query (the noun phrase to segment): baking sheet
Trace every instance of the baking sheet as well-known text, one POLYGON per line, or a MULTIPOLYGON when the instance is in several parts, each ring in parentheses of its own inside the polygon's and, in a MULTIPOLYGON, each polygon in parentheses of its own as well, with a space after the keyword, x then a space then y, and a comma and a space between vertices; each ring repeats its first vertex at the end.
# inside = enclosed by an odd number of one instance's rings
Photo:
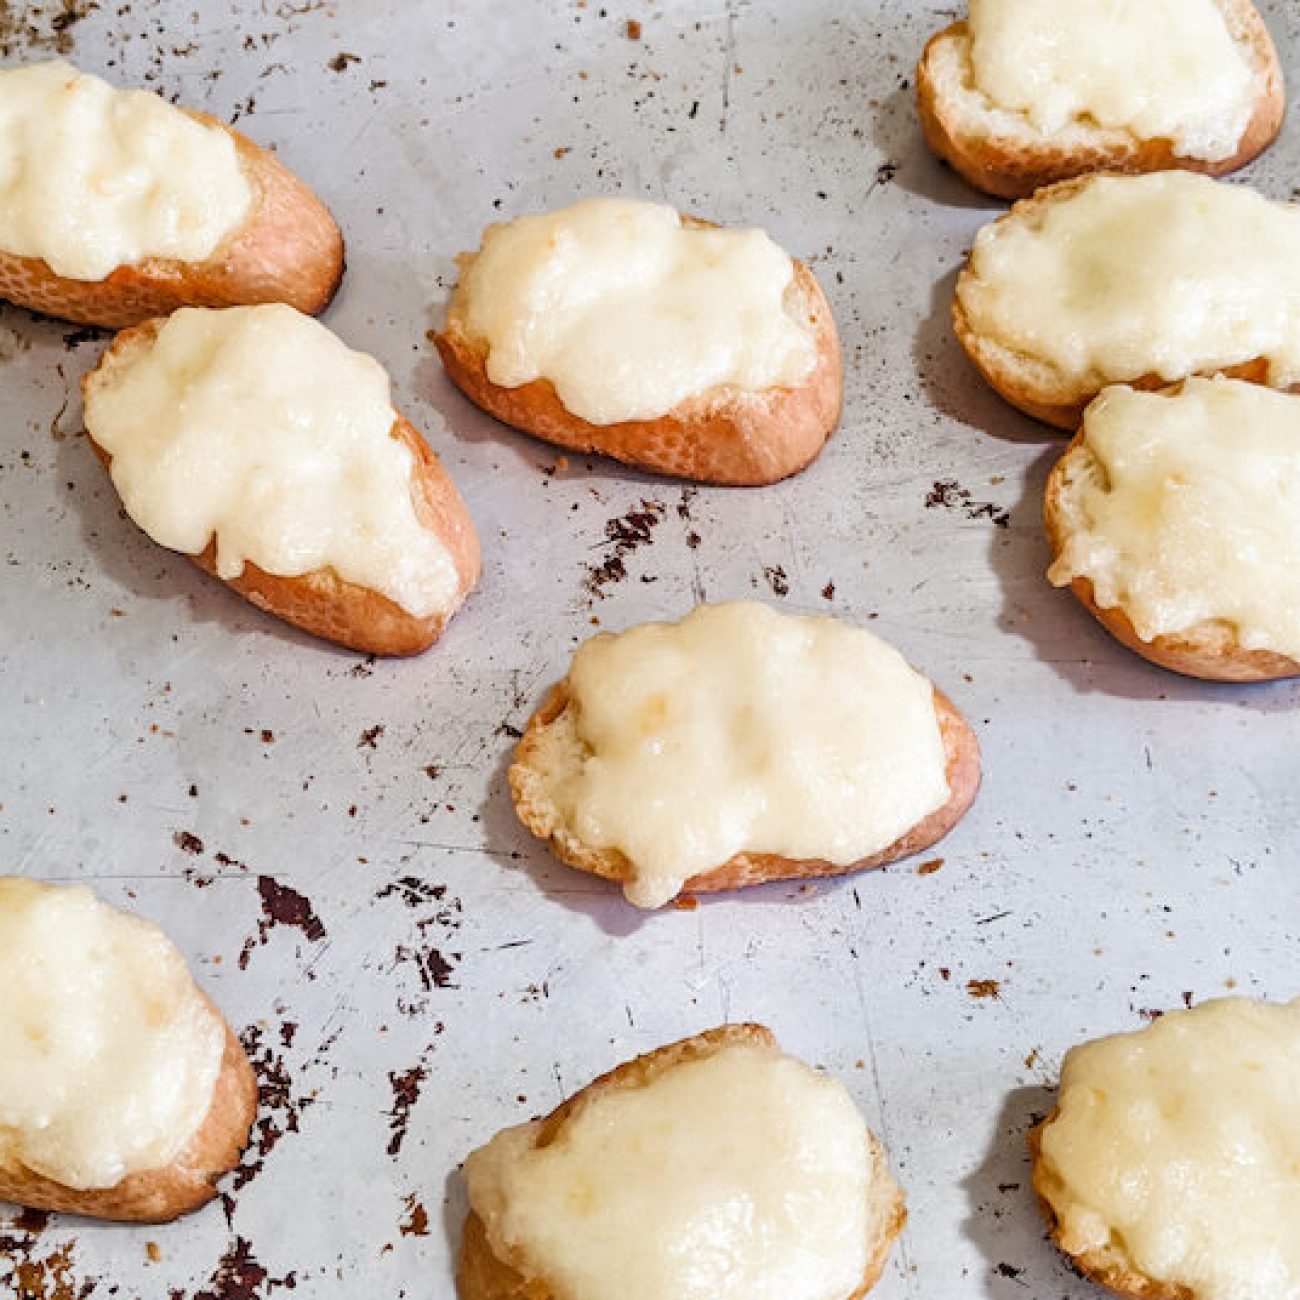
MULTIPOLYGON (((1046 1109, 1062 1052, 1080 1038, 1137 1026, 1152 1011, 1233 991, 1282 999, 1300 992, 1296 685, 1211 689, 1157 671, 1122 650, 1043 577, 1040 488, 1060 441, 988 394, 964 363, 947 325, 954 273, 976 230, 998 211, 930 160, 914 123, 911 74, 926 36, 955 16, 951 5, 805 0, 601 4, 594 0, 123 3, 0 4, 0 50, 10 62, 61 52, 121 83, 143 82, 228 119, 278 151, 335 209, 349 240, 349 273, 327 323, 390 367, 397 400, 458 478, 486 545, 486 577, 437 649, 412 663, 369 662, 283 628, 143 537, 124 517, 80 430, 77 382, 104 346, 94 334, 0 308, 0 491, 3 871, 85 882, 167 927, 248 1043, 265 1091, 254 1150, 218 1205, 173 1227, 136 1229, 0 1212, 0 1295, 238 1300, 267 1296, 447 1297, 465 1198, 456 1163, 499 1128, 538 1114, 618 1060, 727 1019, 767 1022, 790 1050, 842 1077, 888 1146, 911 1219, 877 1293, 881 1298, 1094 1297, 1048 1245, 1028 1184, 1024 1131, 1046 1109), (815 887, 774 886, 647 916, 603 884, 558 866, 515 825, 503 779, 513 737, 577 643, 595 630, 683 614, 695 601, 746 596, 868 623, 944 686, 980 730, 986 781, 973 813, 927 860, 815 887), (690 488, 554 451, 492 423, 450 389, 428 340, 463 250, 488 220, 617 189, 724 221, 761 224, 815 267, 839 318, 847 366, 846 419, 820 460, 793 481, 760 491, 690 488)), ((1246 174, 1272 197, 1294 196, 1300 126, 1246 174)), ((1300 85, 1300 10, 1276 0, 1263 7, 1294 85, 1300 85)))

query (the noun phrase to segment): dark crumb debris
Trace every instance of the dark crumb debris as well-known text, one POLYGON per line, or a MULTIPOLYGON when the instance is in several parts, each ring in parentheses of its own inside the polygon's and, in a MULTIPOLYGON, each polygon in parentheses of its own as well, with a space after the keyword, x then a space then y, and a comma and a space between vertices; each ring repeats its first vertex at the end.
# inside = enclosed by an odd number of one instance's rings
POLYGON ((1001 1276, 1014 1280, 1019 1278, 1025 1270, 1005 1262, 1000 1262, 996 1267, 996 1272, 1001 1276))
POLYGON ((399 1231, 402 1236, 424 1237, 429 1235, 429 1217, 427 1211, 416 1194, 412 1193, 405 1198, 406 1216, 399 1225, 399 1231))
POLYGON ((785 597, 789 591, 789 581, 783 566, 778 565, 774 566, 764 566, 763 575, 774 594, 780 597, 785 597))
POLYGON ((879 166, 876 172, 876 182, 879 184, 887 184, 893 181, 898 171, 898 164, 892 161, 887 161, 879 166))
POLYGON ((995 503, 974 501, 970 491, 962 486, 954 479, 942 479, 934 482, 924 501, 926 509, 941 508, 960 510, 971 520, 986 518, 999 528, 1009 528, 1010 518, 1009 512, 995 503))
POLYGON ((972 979, 967 981, 966 990, 971 997, 978 999, 996 999, 1000 993, 1000 982, 995 979, 972 979))
POLYGON ((262 875, 257 878, 263 914, 258 923, 257 934, 247 939, 237 961, 241 970, 247 969, 252 950, 266 943, 270 930, 278 925, 300 930, 309 941, 318 942, 326 937, 326 928, 314 911, 310 900, 303 894, 269 876, 262 875))
POLYGON ((178 848, 191 855, 201 855, 204 851, 204 843, 198 836, 189 831, 178 831, 173 834, 173 839, 178 848))
POLYGON ((834 599, 836 589, 833 581, 828 581, 822 589, 821 594, 822 598, 829 602, 834 599))
POLYGON ((361 62, 360 56, 346 52, 339 52, 327 64, 328 68, 337 73, 345 72, 350 65, 361 62))
POLYGON ((377 741, 384 734, 385 728, 383 724, 376 724, 362 731, 358 741, 357 748, 366 748, 373 749, 377 748, 377 741))
POLYGON ((923 876, 933 874, 942 868, 945 862, 945 858, 939 857, 921 863, 916 869, 916 873, 923 876))
POLYGON ((604 598, 606 585, 623 581, 628 575, 623 557, 653 541, 653 530, 662 520, 666 508, 659 502, 643 500, 639 508, 607 521, 605 525, 605 558, 598 564, 589 566, 584 586, 592 597, 604 598))

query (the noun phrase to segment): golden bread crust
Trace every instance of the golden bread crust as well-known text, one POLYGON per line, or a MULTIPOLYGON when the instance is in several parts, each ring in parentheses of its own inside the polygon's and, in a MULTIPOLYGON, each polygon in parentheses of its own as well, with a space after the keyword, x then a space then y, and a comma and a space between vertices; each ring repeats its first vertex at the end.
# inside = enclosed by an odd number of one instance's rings
MULTIPOLYGON (((1075 578, 1069 586, 1078 600, 1108 632, 1129 649, 1161 667, 1191 677, 1206 680, 1241 683, 1277 680, 1300 675, 1300 662, 1274 651, 1242 648, 1233 626, 1220 620, 1205 621, 1182 633, 1162 634, 1147 642, 1139 635, 1121 605, 1104 609, 1097 603, 1092 582, 1086 577, 1075 578)), ((1084 467, 1097 464, 1080 430, 1051 470, 1044 489, 1044 529, 1054 559, 1060 555, 1072 530, 1066 503, 1071 482, 1084 478, 1084 467)))
MULTIPOLYGON (((554 1142, 566 1123, 608 1091, 641 1088, 677 1066, 707 1057, 726 1047, 743 1046, 777 1049, 775 1037, 765 1026, 749 1023, 722 1026, 638 1056, 592 1081, 546 1117, 538 1133, 537 1144, 540 1148, 554 1142)), ((558 1300, 544 1278, 528 1277, 516 1265, 522 1262, 503 1260, 493 1252, 482 1218, 471 1208, 463 1233, 457 1281, 459 1300, 558 1300)), ((881 1202, 873 1207, 876 1234, 861 1284, 845 1300, 861 1300, 879 1279, 894 1241, 901 1232, 907 1218, 903 1194, 893 1181, 878 1141, 870 1134, 872 1162, 881 1202)))
MULTIPOLYGON (((980 332, 971 321, 963 300, 965 287, 973 278, 969 260, 958 276, 952 308, 953 327, 960 344, 983 379, 1006 401, 1035 419, 1072 433, 1080 427, 1084 409, 1108 383, 1120 382, 1148 391, 1169 387, 1169 380, 1152 373, 1134 378, 1115 376, 1083 386, 1032 355, 1019 352, 980 332)), ((1017 203, 994 224, 1031 218, 1040 207, 1068 201, 1092 179, 1085 176, 1056 183, 1017 203)), ((1237 364, 1194 373, 1208 377, 1215 375, 1266 384, 1270 366, 1265 358, 1254 358, 1237 364)), ((1299 384, 1290 391, 1300 391, 1299 384)))
MULTIPOLYGON (((412 496, 418 520, 437 534, 451 556, 459 581, 450 607, 420 619, 381 593, 339 577, 331 568, 293 577, 272 575, 249 562, 237 579, 219 579, 261 609, 326 640, 361 652, 397 656, 417 654, 433 645, 482 572, 479 540, 464 502, 443 465, 408 421, 399 414, 390 435, 406 446, 413 456, 412 496)), ((94 371, 82 379, 83 388, 102 368, 123 362, 129 353, 150 346, 164 322, 152 319, 118 334, 94 371)), ((215 576, 215 538, 201 554, 187 557, 206 572, 215 576)), ((92 447, 106 468, 111 468, 111 456, 87 434, 92 447)))
MULTIPOLYGON (((980 756, 976 735, 948 697, 934 687, 934 702, 944 748, 950 796, 945 804, 880 853, 851 864, 841 865, 818 859, 793 859, 774 854, 741 852, 712 870, 692 877, 683 884, 682 895, 710 893, 781 880, 809 879, 848 874, 884 865, 923 850, 938 842, 957 824, 972 804, 980 783, 980 756)), ((633 876, 632 864, 620 850, 595 848, 584 843, 564 824, 559 811, 547 795, 542 756, 547 729, 563 715, 570 701, 566 681, 556 685, 530 720, 518 745, 508 776, 517 814, 530 833, 546 841, 559 859, 567 865, 617 882, 633 876)))
POLYGON ((1054 1109, 1048 1117, 1030 1130, 1027 1139, 1032 1159, 1032 1180, 1039 1204, 1047 1220, 1052 1238, 1074 1266, 1086 1277, 1126 1300, 1196 1300, 1194 1292, 1179 1284, 1158 1281, 1138 1272, 1116 1244, 1075 1255, 1065 1250, 1061 1243, 1061 1226, 1049 1197, 1049 1179, 1041 1151, 1042 1135, 1059 1113, 1054 1109))
POLYGON ((1042 137, 1027 126, 1022 132, 1006 132, 958 101, 957 89, 972 91, 967 22, 957 22, 929 39, 916 71, 918 109, 925 139, 931 150, 973 186, 996 197, 1013 200, 1027 197, 1043 186, 1099 170, 1135 174, 1176 168, 1222 177, 1250 162, 1277 138, 1285 113, 1285 97, 1280 62, 1269 32, 1252 0, 1217 0, 1235 40, 1248 49, 1259 80, 1259 94, 1254 110, 1233 154, 1217 161, 1180 157, 1167 139, 1144 139, 1128 131, 1098 127, 1087 130, 1085 143, 1042 137))
MULTIPOLYGON (((506 424, 557 445, 584 453, 595 452, 643 469, 692 480, 729 485, 761 485, 775 482, 804 468, 816 456, 839 422, 843 397, 842 364, 836 325, 822 290, 807 266, 796 260, 792 289, 815 331, 817 356, 811 373, 798 387, 769 389, 751 393, 731 390, 689 399, 659 419, 594 425, 567 411, 549 380, 540 379, 515 388, 500 387, 487 378, 487 346, 467 333, 463 300, 464 274, 476 255, 467 253, 459 259, 462 273, 443 329, 434 338, 448 375, 470 400, 506 424)), ((686 226, 709 224, 684 217, 686 226)))
POLYGON ((28 309, 84 324, 113 328, 131 326, 186 306, 220 307, 282 301, 313 316, 326 308, 340 281, 344 265, 343 239, 336 222, 320 199, 270 152, 210 115, 186 109, 196 120, 226 132, 233 140, 245 175, 254 188, 254 206, 250 219, 207 260, 199 263, 157 258, 117 268, 103 281, 78 281, 58 275, 42 259, 19 257, 0 250, 0 296, 28 309))
POLYGON ((200 1207, 216 1196, 215 1181, 236 1167, 247 1144, 258 1101, 258 1086, 247 1056, 224 1017, 205 995, 210 1010, 222 1020, 226 1039, 221 1068, 205 1120, 176 1160, 163 1168, 132 1173, 111 1188, 81 1190, 69 1188, 24 1168, 0 1168, 0 1199, 31 1208, 112 1220, 148 1223, 165 1223, 200 1207))

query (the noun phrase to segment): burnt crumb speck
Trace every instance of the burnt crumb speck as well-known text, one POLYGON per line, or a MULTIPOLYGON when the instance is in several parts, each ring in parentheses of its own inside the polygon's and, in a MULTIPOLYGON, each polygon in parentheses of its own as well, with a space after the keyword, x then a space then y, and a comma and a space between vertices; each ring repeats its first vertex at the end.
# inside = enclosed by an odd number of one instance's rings
POLYGON ((763 576, 769 587, 776 596, 785 597, 789 591, 789 585, 788 576, 782 565, 764 566, 763 576))
POLYGON ((357 743, 357 749, 376 749, 378 740, 382 737, 386 727, 382 724, 376 724, 362 731, 357 743))
MULTIPOLYGON (((298 1132, 301 1114, 313 1101, 312 1097, 295 1095, 292 1077, 283 1057, 268 1040, 267 1032, 260 1025, 252 1025, 239 1036, 256 1077, 258 1086, 258 1110, 249 1145, 231 1179, 231 1193, 237 1193, 260 1173, 267 1158, 286 1134, 298 1132)), ((297 1030, 297 1025, 289 1024, 281 1029, 280 1040, 286 1048, 290 1046, 297 1030)))
POLYGON ((836 588, 833 581, 828 581, 822 589, 820 593, 823 599, 829 602, 834 600, 836 588))
POLYGON ((1005 1262, 1000 1262, 996 1267, 996 1272, 1001 1276, 1013 1280, 1019 1279, 1025 1270, 1005 1262))
POLYGON ((316 914, 310 901, 305 895, 269 876, 260 875, 257 884, 263 915, 259 920, 257 933, 246 941, 238 959, 239 969, 246 970, 254 948, 266 944, 271 929, 281 926, 300 930, 308 941, 317 942, 325 938, 327 933, 324 925, 316 914))
POLYGON ((201 838, 187 830, 179 830, 174 833, 173 840, 179 849, 190 855, 202 855, 204 851, 204 844, 201 838))
POLYGON ((425 1049, 417 1063, 408 1070, 388 1073, 393 1095, 393 1106, 388 1113, 390 1134, 387 1150, 389 1157, 395 1157, 399 1154, 407 1136, 411 1112, 418 1101, 424 1083, 428 1076, 428 1061, 434 1051, 431 1045, 425 1049))
POLYGON ((15 54, 70 53, 73 47, 73 28, 100 8, 99 0, 41 0, 37 3, 15 4, 0 0, 0 54, 9 57, 15 54))
MULTIPOLYGON (((260 1300, 275 1290, 296 1290, 297 1276, 292 1272, 281 1278, 274 1278, 256 1258, 252 1244, 246 1238, 236 1235, 220 1260, 205 1288, 194 1293, 191 1300, 260 1300)), ((180 1293, 173 1291, 171 1300, 184 1300, 180 1293)))
POLYGON ((400 1235, 410 1237, 424 1237, 429 1235, 429 1214, 415 1192, 404 1198, 405 1216, 398 1226, 400 1235))
POLYGON ((926 509, 941 508, 959 510, 970 520, 987 518, 996 526, 1004 529, 1009 527, 1010 519, 1009 512, 995 503, 974 500, 970 491, 953 479, 943 479, 934 481, 924 501, 926 509))
POLYGON ((966 991, 973 998, 981 1000, 998 998, 1000 993, 1000 982, 995 979, 969 979, 966 985, 966 991))
POLYGON ((606 551, 600 563, 589 566, 584 585, 588 593, 595 598, 605 598, 605 586, 623 581, 627 576, 625 557, 653 541, 653 531, 663 518, 666 509, 661 502, 643 500, 638 508, 605 522, 605 540, 599 545, 606 551))
POLYGON ((449 940, 459 931, 462 923, 462 905, 459 899, 449 894, 446 886, 423 880, 414 876, 404 876, 380 889, 376 895, 377 900, 395 899, 419 914, 411 941, 399 943, 393 949, 392 970, 413 972, 414 992, 410 995, 400 994, 397 1000, 398 1011, 412 1018, 417 1018, 427 1012, 434 990, 455 988, 454 974, 463 954, 448 947, 449 940))
POLYGON ((376 660, 376 656, 371 654, 351 667, 348 671, 348 676, 354 678, 367 678, 373 675, 376 660))
POLYGON ((876 182, 881 185, 888 184, 893 181, 898 171, 898 164, 892 161, 887 161, 878 167, 875 176, 876 182))
POLYGON ((341 51, 328 61, 328 68, 336 73, 344 73, 350 65, 362 62, 360 56, 352 53, 341 51))
POLYGON ((396 897, 408 907, 413 908, 440 903, 447 893, 446 886, 429 882, 415 876, 405 876, 379 890, 376 895, 376 899, 381 900, 396 897))

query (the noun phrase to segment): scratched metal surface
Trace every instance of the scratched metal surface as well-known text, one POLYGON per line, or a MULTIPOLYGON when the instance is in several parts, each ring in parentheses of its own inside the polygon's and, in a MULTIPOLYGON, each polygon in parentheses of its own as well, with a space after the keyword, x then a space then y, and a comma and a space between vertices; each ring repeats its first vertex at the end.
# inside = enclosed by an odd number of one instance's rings
MULTIPOLYGON (((881 1298, 1088 1297, 1048 1245, 1028 1187, 1023 1133, 1045 1109, 1062 1052, 1078 1038, 1140 1025, 1143 1012, 1233 990, 1281 998, 1299 993, 1295 686, 1212 690, 1155 671, 1117 647, 1044 579, 1038 495, 1059 442, 984 392, 959 355, 946 323, 954 272, 976 229, 996 212, 927 157, 913 119, 910 72, 927 33, 950 20, 952 7, 820 0, 636 3, 256 0, 0 5, 0 46, 10 62, 62 48, 90 69, 149 84, 227 118, 280 151, 333 205, 349 237, 349 275, 328 323, 390 367, 398 400, 456 474, 485 539, 486 577, 439 647, 412 663, 370 663, 284 629, 151 543, 126 521, 79 431, 78 381, 103 341, 10 308, 0 310, 3 773, 0 777, 0 870, 88 882, 167 927, 248 1043, 265 1090, 254 1150, 220 1204, 174 1227, 133 1230, 0 1212, 0 1294, 38 1297, 452 1296, 451 1265, 465 1203, 456 1163, 500 1127, 540 1113, 617 1060, 729 1018, 767 1021, 790 1049, 840 1075, 884 1138, 910 1201, 910 1223, 878 1292, 881 1298), (740 595, 871 623, 949 691, 979 728, 987 771, 980 801, 925 874, 914 863, 811 889, 773 887, 653 916, 634 913, 604 885, 558 866, 514 824, 502 777, 515 732, 585 635, 740 595), (579 458, 557 470, 553 452, 491 423, 450 390, 427 339, 460 251, 489 219, 618 188, 726 221, 760 223, 815 265, 839 317, 847 360, 846 420, 820 461, 792 482, 761 491, 692 490, 579 458)), ((1270 195, 1286 197, 1300 157, 1299 126, 1250 174, 1270 195)), ((1280 0, 1265 6, 1294 83, 1300 85, 1300 11, 1280 0)))

